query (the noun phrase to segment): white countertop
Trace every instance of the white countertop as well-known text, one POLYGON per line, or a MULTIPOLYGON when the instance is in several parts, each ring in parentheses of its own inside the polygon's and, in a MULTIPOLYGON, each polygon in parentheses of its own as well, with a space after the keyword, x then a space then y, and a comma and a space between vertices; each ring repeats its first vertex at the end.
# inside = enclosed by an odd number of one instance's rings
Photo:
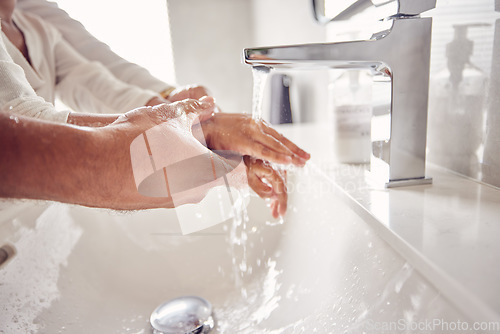
POLYGON ((500 228, 500 189, 469 179, 427 163, 427 175, 433 178, 433 184, 389 189, 378 186, 373 186, 365 165, 343 165, 338 163, 334 156, 332 130, 325 124, 296 124, 277 126, 280 131, 312 154, 310 169, 325 174, 334 182, 340 193, 352 206, 379 234, 383 238, 435 285, 450 301, 475 320, 498 320, 500 316, 500 228))

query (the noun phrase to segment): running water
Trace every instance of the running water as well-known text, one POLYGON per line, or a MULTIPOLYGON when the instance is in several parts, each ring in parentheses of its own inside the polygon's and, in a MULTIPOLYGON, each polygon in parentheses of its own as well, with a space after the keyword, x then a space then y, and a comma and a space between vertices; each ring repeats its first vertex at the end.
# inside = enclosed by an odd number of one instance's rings
MULTIPOLYGON (((253 76, 253 89, 252 112, 252 119, 262 119, 263 109, 263 99, 265 91, 266 84, 268 79, 271 68, 263 66, 256 66, 252 68, 253 76)), ((267 221, 265 225, 270 225, 270 226, 283 224, 283 219, 281 216, 278 221, 267 221)), ((282 173, 287 170, 287 166, 283 166, 275 164, 271 164, 282 173)), ((271 202, 268 198, 266 201, 267 206, 270 208, 271 202)))
MULTIPOLYGON (((228 241, 231 246, 233 271, 236 286, 241 289, 241 296, 246 297, 247 292, 242 281, 245 276, 251 274, 253 268, 248 264, 247 251, 247 241, 248 235, 247 224, 249 220, 248 214, 246 209, 250 196, 250 192, 246 192, 240 191, 241 200, 233 204, 234 215, 229 233, 228 241)), ((270 69, 262 66, 252 68, 254 85, 253 88, 252 115, 252 119, 262 119, 262 109, 264 92, 268 75, 270 69)))
MULTIPOLYGON (((248 265, 247 252, 247 240, 248 236, 247 225, 249 218, 245 206, 234 208, 235 212, 231 227, 229 241, 232 248, 233 257, 232 261, 234 274, 237 286, 242 286, 241 279, 252 272, 252 267, 248 265)), ((256 120, 262 119, 263 108, 263 99, 270 68, 262 66, 257 66, 252 68, 254 85, 253 87, 252 118, 256 120)), ((271 226, 284 224, 281 216, 278 221, 266 221, 265 225, 271 226)), ((276 166, 274 167, 283 172, 285 166, 276 166)), ((248 292, 242 287, 241 292, 243 296, 248 292)), ((270 207, 270 200, 266 200, 267 207, 270 207)), ((244 195, 249 196, 250 192, 244 195)))
MULTIPOLYGON (((228 301, 227 306, 218 310, 219 315, 223 314, 218 324, 220 333, 227 333, 226 330, 234 329, 235 320, 238 324, 238 332, 245 333, 254 333, 253 329, 270 316, 273 311, 278 308, 281 298, 278 293, 281 270, 276 268, 276 254, 267 254, 263 246, 264 242, 263 236, 256 240, 256 236, 269 226, 283 225, 283 218, 276 220, 251 221, 247 210, 247 206, 250 199, 251 193, 239 190, 241 199, 233 203, 234 216, 228 228, 227 240, 229 245, 232 259, 232 274, 235 286, 241 297, 228 301), (235 305, 240 305, 241 311, 235 314, 235 305), (256 256, 249 256, 257 252, 262 252, 256 256)), ((254 82, 253 93, 252 118, 256 120, 262 119, 263 110, 263 98, 270 69, 262 66, 253 68, 253 78, 254 82)), ((274 166, 283 172, 284 166, 274 166)), ((270 200, 265 203, 270 207, 270 200)))
POLYGON ((252 113, 252 119, 262 119, 262 112, 263 100, 264 92, 267 80, 270 70, 270 68, 262 66, 257 66, 252 68, 254 85, 253 88, 252 113))
POLYGON ((250 196, 249 192, 242 193, 242 201, 237 201, 233 208, 235 213, 230 229, 229 240, 228 240, 231 247, 232 256, 233 272, 236 286, 241 289, 241 293, 245 298, 246 292, 242 279, 248 271, 247 262, 247 224, 249 220, 248 213, 246 207, 250 196))

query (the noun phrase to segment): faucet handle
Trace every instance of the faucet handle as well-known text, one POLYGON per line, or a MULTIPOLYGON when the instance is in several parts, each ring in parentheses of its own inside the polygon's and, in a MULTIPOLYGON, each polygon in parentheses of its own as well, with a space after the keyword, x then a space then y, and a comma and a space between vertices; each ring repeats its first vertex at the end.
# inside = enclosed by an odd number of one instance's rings
POLYGON ((405 15, 418 15, 422 13, 435 8, 436 6, 436 0, 398 0, 398 14, 405 15))
POLYGON ((314 18, 321 24, 325 24, 332 21, 346 20, 372 6, 378 7, 380 6, 389 5, 387 14, 386 12, 388 18, 394 18, 410 16, 415 16, 436 7, 437 0, 349 0, 340 1, 336 0, 312 0, 314 18), (396 9, 396 1, 397 1, 397 12, 396 9), (336 5, 332 6, 333 2, 336 5))

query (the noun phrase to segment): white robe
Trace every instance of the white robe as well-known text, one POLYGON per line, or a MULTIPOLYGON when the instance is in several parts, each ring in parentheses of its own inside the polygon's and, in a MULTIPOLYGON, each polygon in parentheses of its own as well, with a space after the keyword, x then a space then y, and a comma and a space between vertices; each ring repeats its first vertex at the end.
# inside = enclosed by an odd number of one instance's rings
POLYGON ((13 17, 15 23, 23 33, 28 50, 31 64, 27 61, 19 50, 11 43, 3 32, 0 44, 0 109, 12 113, 54 121, 65 122, 70 111, 56 111, 53 105, 56 95, 68 106, 74 110, 93 113, 116 113, 125 112, 143 105, 158 93, 123 82, 112 75, 110 71, 99 62, 95 61, 89 61, 72 48, 57 29, 37 16, 15 10, 13 17))

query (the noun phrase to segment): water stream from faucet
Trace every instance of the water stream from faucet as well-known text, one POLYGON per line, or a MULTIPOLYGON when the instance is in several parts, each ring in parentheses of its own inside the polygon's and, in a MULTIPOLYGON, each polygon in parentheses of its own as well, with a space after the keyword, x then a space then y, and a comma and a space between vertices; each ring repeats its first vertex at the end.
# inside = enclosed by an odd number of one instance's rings
POLYGON ((252 112, 252 119, 261 119, 263 111, 263 99, 266 83, 270 70, 271 69, 263 66, 256 66, 252 68, 253 78, 253 89, 252 112))

